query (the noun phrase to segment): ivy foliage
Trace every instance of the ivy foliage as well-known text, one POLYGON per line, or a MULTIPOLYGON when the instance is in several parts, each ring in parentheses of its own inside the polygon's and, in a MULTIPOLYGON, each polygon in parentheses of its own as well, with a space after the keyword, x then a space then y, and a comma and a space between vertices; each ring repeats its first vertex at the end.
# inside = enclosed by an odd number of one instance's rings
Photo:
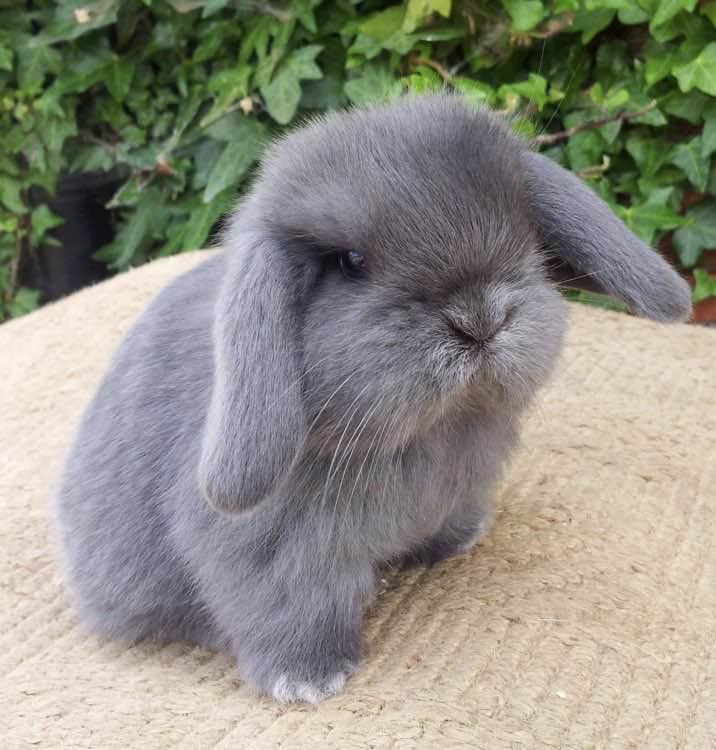
POLYGON ((201 247, 243 188, 267 140, 310 113, 366 102, 408 89, 422 91, 446 85, 509 116, 552 157, 586 178, 641 238, 672 251, 683 270, 693 269, 697 299, 716 294, 716 280, 701 268, 704 250, 716 247, 716 185, 711 166, 716 147, 716 0, 409 0, 386 2, 373 0, 43 0, 0 2, 0 318, 22 314, 38 304, 38 292, 24 285, 23 271, 38 247, 52 244, 52 230, 61 220, 32 197, 39 186, 52 195, 60 173, 105 171, 116 175, 121 185, 109 202, 116 228, 115 239, 97 254, 115 272, 151 258, 201 247))

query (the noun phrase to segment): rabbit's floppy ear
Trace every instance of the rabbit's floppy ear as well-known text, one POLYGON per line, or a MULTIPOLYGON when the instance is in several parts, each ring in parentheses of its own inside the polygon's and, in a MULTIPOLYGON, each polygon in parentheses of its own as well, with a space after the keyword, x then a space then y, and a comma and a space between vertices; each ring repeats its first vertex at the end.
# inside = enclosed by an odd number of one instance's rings
POLYGON ((567 273, 582 278, 575 285, 602 291, 624 302, 635 313, 660 321, 685 320, 691 311, 691 298, 689 286, 662 257, 637 238, 614 214, 608 206, 577 177, 543 155, 527 151, 525 157, 527 176, 527 196, 540 239, 548 255, 554 256, 569 269, 567 273))
POLYGON ((273 240, 239 231, 231 241, 234 246, 227 252, 226 269, 215 311, 214 330, 214 383, 203 438, 199 472, 200 486, 211 506, 222 512, 235 513, 250 509, 270 493, 286 475, 302 444, 305 428, 296 322, 299 291, 299 275, 286 254, 273 240))

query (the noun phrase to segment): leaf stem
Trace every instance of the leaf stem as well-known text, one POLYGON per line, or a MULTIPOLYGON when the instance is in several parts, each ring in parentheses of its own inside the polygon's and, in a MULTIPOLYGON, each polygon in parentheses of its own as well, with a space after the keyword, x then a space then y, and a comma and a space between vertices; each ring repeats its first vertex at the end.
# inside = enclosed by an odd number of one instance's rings
POLYGON ((649 104, 637 111, 629 112, 623 110, 614 114, 580 124, 555 133, 543 134, 538 135, 531 139, 531 143, 537 145, 549 145, 567 139, 580 132, 598 128, 610 122, 629 120, 642 116, 657 107, 657 100, 652 100, 649 104))
POLYGON ((7 286, 4 294, 6 303, 11 302, 17 289, 21 261, 26 247, 26 232, 29 222, 27 213, 21 217, 16 230, 16 235, 15 252, 9 264, 9 277, 7 286))
POLYGON ((452 76, 448 70, 440 63, 434 59, 418 57, 414 56, 410 58, 410 63, 417 65, 425 65, 435 70, 447 84, 451 82, 452 76))

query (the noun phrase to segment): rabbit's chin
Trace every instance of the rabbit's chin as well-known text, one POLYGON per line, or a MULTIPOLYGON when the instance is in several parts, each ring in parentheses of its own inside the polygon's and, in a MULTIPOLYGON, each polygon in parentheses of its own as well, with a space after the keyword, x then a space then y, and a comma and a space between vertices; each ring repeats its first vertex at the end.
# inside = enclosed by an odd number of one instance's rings
POLYGON ((469 411, 485 412, 508 411, 513 414, 527 406, 549 375, 552 366, 531 369, 518 367, 516 362, 506 361, 497 354, 484 353, 465 358, 455 366, 449 376, 443 377, 443 389, 434 408, 427 410, 426 418, 434 419, 446 414, 469 411))

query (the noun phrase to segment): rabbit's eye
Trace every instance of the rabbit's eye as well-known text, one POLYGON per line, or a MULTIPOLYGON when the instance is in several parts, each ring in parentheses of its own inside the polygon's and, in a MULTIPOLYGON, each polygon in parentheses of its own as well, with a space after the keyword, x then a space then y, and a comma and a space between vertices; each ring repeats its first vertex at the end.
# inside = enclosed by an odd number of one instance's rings
POLYGON ((365 271, 365 257, 361 252, 354 250, 339 254, 339 263, 341 270, 345 276, 354 278, 359 276, 365 271))

